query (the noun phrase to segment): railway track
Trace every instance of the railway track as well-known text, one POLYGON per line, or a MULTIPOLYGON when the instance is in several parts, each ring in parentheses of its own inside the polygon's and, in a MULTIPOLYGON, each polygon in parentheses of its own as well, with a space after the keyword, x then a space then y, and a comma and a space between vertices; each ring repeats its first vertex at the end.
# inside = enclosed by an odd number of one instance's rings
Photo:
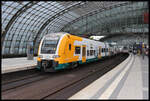
MULTIPOLYGON (((3 74, 2 75, 2 85, 13 82, 28 78, 34 76, 32 75, 36 75, 41 72, 37 71, 35 68, 33 69, 26 70, 14 72, 3 74)), ((34 65, 34 67, 35 67, 35 66, 34 65)))
MULTIPOLYGON (((14 89, 18 87, 20 87, 34 82, 39 81, 45 79, 50 77, 48 76, 52 76, 50 74, 46 73, 46 74, 43 72, 38 71, 33 69, 33 70, 28 71, 30 72, 31 73, 26 73, 27 71, 25 71, 21 72, 26 74, 21 76, 23 77, 21 77, 17 78, 17 77, 14 79, 15 78, 11 79, 10 76, 8 80, 8 75, 6 73, 7 77, 7 78, 5 78, 2 82, 2 92, 9 90, 14 89)), ((16 77, 18 75, 19 76, 17 72, 17 74, 13 73, 11 74, 9 74, 9 76, 14 74, 16 77)), ((104 62, 104 59, 103 60, 104 62)))
POLYGON ((48 75, 41 73, 36 73, 38 74, 30 75, 29 76, 19 79, 15 80, 5 83, 2 84, 2 92, 9 90, 14 89, 18 87, 19 87, 29 84, 33 82, 39 81, 45 79, 49 77, 48 75))
MULTIPOLYGON (((105 70, 104 74, 105 73, 109 71, 109 70, 113 69, 113 67, 117 65, 126 58, 121 57, 121 58, 114 59, 116 60, 114 61, 118 60, 118 62, 115 63, 117 64, 113 64, 112 63, 111 68, 106 68, 111 64, 106 65, 108 66, 104 65, 106 66, 103 65, 103 68, 99 68, 91 71, 92 72, 87 73, 87 75, 85 75, 82 77, 72 81, 73 82, 68 82, 68 85, 66 82, 66 86, 65 84, 62 88, 56 88, 58 89, 53 92, 49 94, 46 94, 48 95, 40 99, 55 99, 53 98, 58 99, 60 99, 56 97, 57 93, 58 93, 63 90, 72 86, 78 83, 83 81, 89 77, 96 74, 100 74, 98 73, 105 70), (122 61, 119 61, 120 59, 122 61)), ((97 66, 99 65, 94 65, 97 66)))
POLYGON ((83 81, 87 78, 93 75, 99 74, 101 73, 98 73, 103 71, 102 75, 103 74, 107 72, 113 68, 115 66, 125 59, 128 56, 119 55, 121 56, 113 57, 115 59, 107 59, 107 62, 104 60, 99 61, 95 62, 93 67, 90 68, 90 66, 92 66, 92 63, 88 65, 89 69, 90 70, 86 70, 86 67, 87 69, 87 64, 85 65, 80 65, 80 68, 76 68, 71 70, 65 70, 61 72, 57 73, 55 73, 52 77, 52 74, 47 74, 42 76, 37 76, 37 78, 31 78, 22 80, 15 83, 13 83, 15 86, 14 88, 12 85, 12 83, 10 83, 11 84, 4 87, 4 84, 2 87, 2 99, 15 99, 13 98, 20 99, 50 99, 52 98, 60 92, 67 88, 72 86, 73 85, 77 84, 79 82, 83 81), (63 76, 65 78, 65 75, 68 75, 69 72, 70 78, 68 79, 69 78, 63 79, 62 80, 63 76), (83 74, 85 75, 81 75, 81 71, 85 70, 87 71, 83 71, 85 72, 87 72, 83 74), (30 92, 30 88, 31 88, 32 94, 25 94, 28 92, 30 92), (75 75, 77 77, 71 77, 71 73, 75 75), (16 85, 16 84, 20 84, 20 86, 16 86, 16 85), (102 68, 95 68, 97 67, 101 66, 100 67, 102 68), (20 95, 24 93, 22 92, 27 92, 22 95, 20 95), (37 86, 36 90, 34 86, 37 86), (41 87, 42 88, 39 88, 37 87, 41 87), (32 90, 35 89, 35 91, 32 90), (20 83, 23 82, 22 84, 20 83), (23 86, 25 87, 20 87, 23 86), (32 84, 33 82, 33 86, 32 84), (49 86, 48 84, 49 82, 49 86), (11 85, 11 89, 10 87, 11 85), (102 63, 99 63, 100 62, 102 63), (109 68, 110 67, 112 68, 109 68), (74 73, 75 72, 77 73, 74 73), (42 86, 39 86, 40 85, 42 86), (45 85, 47 86, 44 86, 45 85), (19 89, 16 89, 17 88, 19 89), (16 94, 13 94, 14 93, 16 94))
MULTIPOLYGON (((37 81, 38 81, 45 78, 46 80, 47 76, 51 76, 48 74, 46 77, 46 74, 40 71, 35 70, 37 69, 31 69, 33 70, 29 70, 21 71, 21 73, 18 72, 14 73, 4 74, 2 80, 2 92, 12 89, 22 86, 26 85, 27 84, 37 81), (20 74, 24 74, 25 75, 20 75, 20 74), (12 76, 14 77, 11 77, 12 76)), ((102 59, 101 62, 105 60, 106 59, 102 59)), ((97 64, 96 61, 95 64, 97 64)))

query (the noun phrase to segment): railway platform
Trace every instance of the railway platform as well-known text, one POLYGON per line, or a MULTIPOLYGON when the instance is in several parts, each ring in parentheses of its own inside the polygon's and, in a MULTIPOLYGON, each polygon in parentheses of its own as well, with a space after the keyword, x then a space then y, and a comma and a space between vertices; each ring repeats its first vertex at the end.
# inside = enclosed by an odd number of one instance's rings
POLYGON ((20 58, 12 58, 14 59, 10 58, 2 59, 2 69, 1 67, 2 74, 8 73, 11 72, 19 71, 29 69, 36 68, 34 66, 36 65, 37 61, 37 59, 36 61, 37 57, 34 57, 33 60, 27 60, 27 57, 22 57, 20 58))
POLYGON ((143 60, 142 56, 141 56, 130 54, 130 55, 127 59, 112 70, 108 72, 100 78, 95 81, 86 87, 82 89, 78 92, 69 98, 70 99, 147 99, 150 97, 148 96, 149 90, 149 82, 148 80, 149 76, 148 59, 149 59, 146 55, 143 60))

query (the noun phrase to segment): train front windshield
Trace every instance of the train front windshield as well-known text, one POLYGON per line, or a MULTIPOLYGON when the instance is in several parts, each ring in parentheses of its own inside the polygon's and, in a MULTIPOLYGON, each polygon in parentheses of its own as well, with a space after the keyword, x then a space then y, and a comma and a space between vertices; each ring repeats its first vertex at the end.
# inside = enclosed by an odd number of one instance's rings
POLYGON ((41 51, 42 54, 55 54, 57 46, 59 40, 57 39, 58 40, 54 39, 56 40, 52 39, 51 39, 49 40, 44 40, 42 44, 41 51))

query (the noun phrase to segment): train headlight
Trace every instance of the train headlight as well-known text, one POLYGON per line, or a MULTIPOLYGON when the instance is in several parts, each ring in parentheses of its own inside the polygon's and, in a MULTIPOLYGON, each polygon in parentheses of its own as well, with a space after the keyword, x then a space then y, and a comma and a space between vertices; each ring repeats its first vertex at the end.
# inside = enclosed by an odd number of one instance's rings
POLYGON ((61 56, 58 55, 53 55, 52 58, 57 58, 61 56))

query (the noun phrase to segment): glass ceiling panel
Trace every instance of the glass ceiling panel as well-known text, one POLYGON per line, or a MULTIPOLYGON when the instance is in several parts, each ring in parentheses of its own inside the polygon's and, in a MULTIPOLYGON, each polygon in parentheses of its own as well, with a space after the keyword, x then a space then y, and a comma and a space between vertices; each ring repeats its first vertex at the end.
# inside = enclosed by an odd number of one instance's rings
MULTIPOLYGON (((148 4, 144 2, 144 6, 142 2, 136 3, 133 2, 131 5, 127 5, 122 7, 114 8, 112 10, 108 10, 105 12, 100 12, 96 15, 89 16, 79 20, 74 21, 74 20, 92 11, 104 8, 121 3, 124 3, 122 2, 103 2, 99 3, 99 2, 96 3, 86 2, 89 5, 87 10, 85 7, 85 2, 72 2, 73 1, 68 2, 58 1, 60 2, 48 1, 44 1, 40 2, 37 2, 30 7, 29 5, 29 8, 25 8, 25 12, 20 12, 21 14, 15 18, 15 19, 11 24, 7 31, 5 41, 11 40, 13 43, 6 44, 6 47, 10 45, 10 49, 7 48, 7 53, 11 52, 13 51, 13 47, 17 47, 14 52, 24 53, 26 49, 26 47, 27 42, 31 37, 32 36, 37 36, 38 43, 39 41, 38 37, 39 38, 41 39, 43 35, 47 34, 47 29, 49 29, 49 32, 56 32, 61 30, 65 25, 70 24, 68 27, 65 28, 71 30, 75 30, 71 28, 77 28, 76 30, 80 33, 85 31, 86 30, 92 30, 93 26, 97 27, 98 28, 97 26, 104 26, 100 28, 104 28, 109 26, 111 25, 107 23, 115 23, 123 22, 124 20, 124 15, 127 20, 128 16, 134 17, 139 16, 145 11, 143 10, 141 14, 140 11, 134 13, 130 12, 126 13, 127 10, 140 9, 148 4), (74 4, 75 8, 77 3, 78 4, 83 5, 81 8, 79 7, 70 10, 69 7, 73 6, 74 4), (60 13, 67 8, 66 12, 67 11, 66 13, 59 14, 60 13), (119 15, 115 15, 121 12, 119 11, 126 12, 119 15), (18 49, 22 47, 24 47, 25 49, 18 49), (73 21, 75 22, 71 24, 69 23, 73 21), (86 26, 86 19, 88 25, 86 26), (56 17, 57 15, 58 14, 58 17, 56 17), (24 46, 21 45, 23 44, 24 46)), ((2 16, 2 30, 4 30, 16 12, 17 12, 23 7, 27 4, 31 4, 31 2, 16 2, 13 1, 9 2, 2 2, 2 8, 1 6, 2 16)), ((5 46, 2 47, 5 48, 5 46)), ((122 25, 124 24, 119 24, 122 25)))
MULTIPOLYGON (((120 7, 115 8, 111 9, 111 11, 108 10, 106 14, 106 12, 101 12, 98 14, 98 18, 102 18, 102 21, 99 22, 103 23, 106 22, 110 22, 112 20, 116 20, 116 22, 118 18, 119 19, 121 20, 118 20, 119 22, 122 21, 121 19, 125 17, 130 16, 134 17, 138 15, 134 12, 134 14, 132 10, 133 10, 133 5, 130 4, 128 7, 126 4, 126 6, 120 7), (112 19, 105 16, 116 16, 114 18, 116 19, 112 19), (127 11, 127 7, 129 8, 127 11), (125 13, 121 13, 124 12, 125 11, 125 13), (120 13, 122 14, 117 14, 120 13), (126 13, 127 12, 129 13, 126 13), (105 18, 107 19, 104 19, 105 18)), ((93 16, 88 16, 91 18, 88 18, 88 22, 90 23, 90 25, 87 25, 90 26, 92 25, 93 26, 95 25, 96 24, 98 24, 96 23, 93 25, 92 24, 91 22, 90 21, 92 21, 93 16)), ((77 21, 74 23, 70 25, 75 25, 76 27, 78 23, 76 23, 80 21, 77 21)), ((85 24, 83 25, 83 23, 79 25, 82 25, 80 26, 85 26, 85 24)), ((86 19, 87 18, 84 18, 85 20, 82 21, 86 21, 86 19)), ((137 5, 135 2, 134 5, 137 5)), ((79 31, 82 29, 78 29, 79 31)), ((107 27, 109 25, 108 23, 107 27)), ((81 28, 83 27, 78 27, 81 28)), ((94 19, 93 20, 94 22, 94 19)))
POLYGON ((1 8, 2 10, 2 30, 4 30, 4 29, 10 20, 13 16, 20 8, 24 6, 24 4, 19 4, 15 2, 12 2, 8 1, 10 2, 5 2, 5 4, 3 4, 1 8))

